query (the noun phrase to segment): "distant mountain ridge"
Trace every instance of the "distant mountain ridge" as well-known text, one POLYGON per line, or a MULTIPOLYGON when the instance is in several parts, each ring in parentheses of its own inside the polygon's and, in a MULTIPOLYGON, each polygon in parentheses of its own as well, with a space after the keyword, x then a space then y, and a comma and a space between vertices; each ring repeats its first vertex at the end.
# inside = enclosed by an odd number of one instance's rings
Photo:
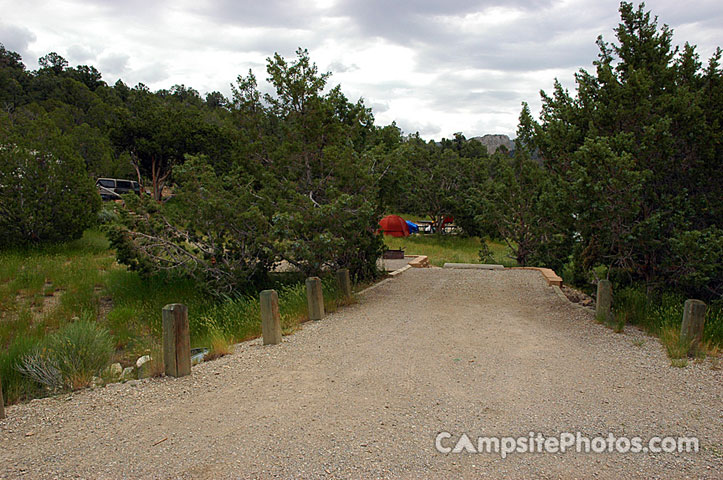
POLYGON ((511 139, 507 135, 501 134, 486 134, 486 135, 475 137, 470 138, 469 140, 476 140, 480 142, 486 146, 488 154, 492 154, 497 151, 498 147, 505 146, 509 152, 514 151, 514 145, 511 139))

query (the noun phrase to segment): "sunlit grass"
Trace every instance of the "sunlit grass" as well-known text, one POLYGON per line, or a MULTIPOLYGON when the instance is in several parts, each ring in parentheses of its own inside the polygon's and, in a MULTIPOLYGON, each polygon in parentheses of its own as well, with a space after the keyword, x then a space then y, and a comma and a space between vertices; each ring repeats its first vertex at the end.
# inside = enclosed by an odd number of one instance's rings
MULTIPOLYGON (((457 235, 435 235, 418 234, 407 237, 398 237, 384 236, 385 243, 389 249, 403 249, 407 255, 426 255, 429 259, 430 263, 437 266, 441 266, 445 263, 481 263, 479 253, 482 246, 479 237, 465 237, 457 235)), ((509 247, 503 243, 485 240, 492 254, 492 260, 484 263, 492 263, 515 267, 516 263, 511 257, 509 247)))

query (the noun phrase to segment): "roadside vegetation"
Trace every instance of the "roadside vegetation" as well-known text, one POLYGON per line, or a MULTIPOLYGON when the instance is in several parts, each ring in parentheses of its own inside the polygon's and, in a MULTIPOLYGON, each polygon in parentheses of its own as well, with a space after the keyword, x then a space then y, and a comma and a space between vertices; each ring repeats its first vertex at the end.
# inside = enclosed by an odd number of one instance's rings
MULTIPOLYGON (((685 296, 679 293, 671 292, 651 295, 636 287, 626 287, 614 294, 615 302, 613 310, 615 324, 618 329, 628 324, 637 326, 648 333, 659 337, 674 366, 685 366, 690 346, 681 339, 680 334, 685 296)), ((710 305, 706 313, 705 324, 702 341, 695 353, 695 357, 702 358, 708 355, 714 358, 715 365, 723 347, 723 306, 717 302, 710 305)))
MULTIPOLYGON (((138 357, 159 351, 161 334, 161 309, 168 303, 182 302, 188 306, 192 346, 210 348, 210 358, 227 354, 234 343, 258 337, 261 333, 258 297, 251 295, 218 299, 210 296, 189 279, 161 275, 146 278, 118 264, 105 236, 97 230, 88 230, 80 239, 66 243, 0 252, 0 352, 0 375, 6 402, 10 403, 56 392, 86 387, 111 361, 132 367, 138 357)), ((278 289, 283 332, 290 335, 307 317, 305 288, 298 274, 279 274, 268 286, 278 289)), ((324 278, 325 308, 332 312, 346 302, 333 279, 324 278)))
MULTIPOLYGON (((705 333, 706 351, 714 354, 723 344, 721 307, 723 291, 723 188, 723 72, 719 48, 704 66, 693 46, 673 47, 671 31, 643 8, 623 1, 613 42, 598 39, 599 54, 593 72, 579 71, 572 94, 556 81, 551 94, 542 93, 542 112, 537 120, 523 104, 513 153, 503 148, 490 154, 484 145, 458 134, 438 142, 402 132, 396 125, 378 126, 364 100, 350 101, 302 48, 291 61, 276 54, 266 60, 266 86, 260 87, 253 71, 236 79, 230 98, 180 85, 153 92, 145 85, 107 84, 94 66, 72 66, 54 51, 39 59, 40 69, 28 72, 19 54, 0 47, 0 287, 0 376, 9 402, 88 384, 98 373, 98 364, 80 359, 106 359, 108 341, 113 345, 109 358, 128 365, 139 354, 154 352, 160 339, 160 309, 167 303, 182 302, 189 306, 193 346, 211 346, 213 357, 227 353, 234 342, 259 335, 258 290, 271 287, 279 290, 284 331, 290 332, 306 317, 302 278, 348 267, 355 282, 373 282, 379 275, 376 262, 386 246, 428 256, 433 264, 479 262, 554 268, 568 283, 591 293, 598 278, 608 278, 614 283, 617 330, 633 323, 662 338, 672 358, 681 355, 674 336, 685 298, 699 298, 710 305, 705 333), (375 234, 383 211, 409 212, 408 220, 432 219, 438 230, 452 216, 461 234, 385 238, 375 234), (92 182, 97 176, 137 179, 144 192, 102 207, 92 182), (274 267, 281 262, 299 273, 277 273, 274 267)), ((325 282, 329 310, 341 302, 333 280, 325 282)))

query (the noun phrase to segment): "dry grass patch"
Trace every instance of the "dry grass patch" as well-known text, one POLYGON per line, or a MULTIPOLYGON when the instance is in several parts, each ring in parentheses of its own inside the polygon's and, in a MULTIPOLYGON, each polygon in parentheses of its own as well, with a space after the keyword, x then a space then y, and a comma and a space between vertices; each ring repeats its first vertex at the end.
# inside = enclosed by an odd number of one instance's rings
POLYGON ((210 335, 210 345, 209 352, 204 357, 204 361, 211 361, 233 353, 233 344, 226 336, 219 332, 215 332, 210 335))

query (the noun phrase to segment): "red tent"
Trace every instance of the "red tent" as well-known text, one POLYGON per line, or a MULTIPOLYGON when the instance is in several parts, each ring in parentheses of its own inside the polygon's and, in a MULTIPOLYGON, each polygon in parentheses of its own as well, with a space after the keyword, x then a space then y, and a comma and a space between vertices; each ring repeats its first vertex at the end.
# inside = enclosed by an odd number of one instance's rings
POLYGON ((405 237, 410 235, 408 227, 405 220, 401 217, 396 215, 388 215, 380 220, 379 224, 384 234, 396 237, 405 237))

